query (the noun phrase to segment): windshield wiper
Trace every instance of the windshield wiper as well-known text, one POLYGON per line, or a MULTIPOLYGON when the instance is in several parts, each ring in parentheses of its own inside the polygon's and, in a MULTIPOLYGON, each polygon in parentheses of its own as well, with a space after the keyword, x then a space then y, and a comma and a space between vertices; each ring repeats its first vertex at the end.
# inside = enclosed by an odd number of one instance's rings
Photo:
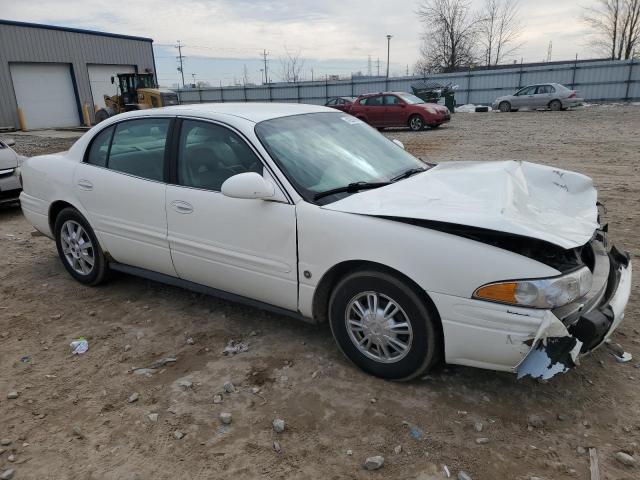
POLYGON ((390 179, 391 182, 395 182, 399 180, 407 178, 418 173, 419 173, 423 172, 427 170, 427 168, 422 167, 419 167, 415 168, 411 168, 400 174, 390 179))
POLYGON ((361 181, 348 184, 348 185, 332 189, 315 194, 313 198, 316 200, 320 199, 324 197, 338 193, 349 192, 353 193, 361 190, 372 189, 388 185, 392 182, 367 182, 361 181))

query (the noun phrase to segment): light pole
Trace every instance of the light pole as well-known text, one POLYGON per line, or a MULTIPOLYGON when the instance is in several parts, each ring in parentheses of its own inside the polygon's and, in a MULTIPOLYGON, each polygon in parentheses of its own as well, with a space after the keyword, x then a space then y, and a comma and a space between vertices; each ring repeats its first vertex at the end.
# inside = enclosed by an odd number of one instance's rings
POLYGON ((388 34, 386 37, 388 42, 387 55, 387 63, 386 74, 386 78, 389 78, 389 69, 390 49, 390 41, 392 37, 393 36, 388 34))
POLYGON ((196 74, 194 73, 190 74, 192 75, 193 81, 193 86, 195 89, 196 85, 196 74))

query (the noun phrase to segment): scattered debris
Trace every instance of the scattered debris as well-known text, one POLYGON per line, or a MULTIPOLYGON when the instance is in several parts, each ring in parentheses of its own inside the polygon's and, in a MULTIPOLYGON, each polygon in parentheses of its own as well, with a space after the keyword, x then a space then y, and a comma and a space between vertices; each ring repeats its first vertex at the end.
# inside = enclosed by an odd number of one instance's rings
POLYGON ((589 448, 590 464, 590 476, 591 480, 599 480, 600 478, 599 465, 597 451, 595 448, 589 448))
POLYGON ((480 445, 486 444, 489 443, 489 438, 485 437, 479 437, 481 438, 476 438, 475 442, 480 445))
POLYGON ((483 424, 480 422, 475 422, 474 426, 474 430, 477 432, 482 432, 483 428, 483 424))
POLYGON ((637 462, 636 461, 634 457, 624 452, 620 451, 616 452, 614 456, 618 462, 628 466, 635 466, 637 462))
POLYGON ((282 433, 285 429, 285 421, 281 419, 277 418, 278 419, 274 419, 272 423, 273 429, 276 433, 282 433))
POLYGON ((96 316, 96 312, 94 311, 90 311, 89 310, 88 315, 92 317, 96 316))
POLYGON ((582 455, 586 453, 586 449, 584 447, 580 446, 579 445, 576 449, 577 453, 582 455))
POLYGON ((0 480, 11 480, 13 477, 15 473, 15 470, 10 468, 11 469, 4 470, 0 476, 0 480))
POLYGON ((132 403, 136 402, 139 398, 139 393, 137 392, 135 392, 131 394, 128 399, 128 403, 132 403))
POLYGON ((31 361, 31 357, 29 355, 25 355, 25 356, 20 357, 20 361, 23 363, 30 363, 31 361))
POLYGON ((147 367, 134 367, 131 371, 136 374, 153 374, 156 370, 161 368, 168 364, 177 362, 177 358, 173 357, 167 357, 156 361, 147 367))
POLYGON ((625 363, 630 362, 633 358, 632 354, 625 351, 621 345, 617 343, 613 343, 609 340, 605 341, 605 346, 609 349, 609 353, 613 356, 618 363, 625 363))
POLYGON ((19 393, 16 391, 12 391, 7 394, 7 399, 16 399, 19 397, 19 393))
POLYGON ((50 319, 54 320, 58 320, 62 318, 62 315, 60 314, 54 314, 50 316, 50 319))
POLYGON ((232 420, 232 414, 228 412, 221 412, 219 416, 220 421, 225 425, 227 425, 231 424, 232 420))
POLYGON ((223 389, 225 393, 233 393, 236 391, 234 386, 233 383, 229 382, 225 382, 223 386, 223 389))
POLYGON ((76 425, 72 427, 72 431, 75 436, 80 439, 85 439, 86 437, 82 431, 81 430, 79 426, 76 425))
POLYGON ((153 423, 157 423, 159 416, 159 414, 157 413, 151 413, 147 415, 148 419, 153 423))
POLYGON ((282 453, 282 451, 280 443, 278 441, 274 441, 273 443, 273 447, 277 454, 278 452, 278 454, 282 453))
POLYGON ((527 424, 535 428, 543 428, 545 425, 545 419, 541 416, 540 415, 532 414, 527 417, 527 424))
POLYGON ((448 465, 443 465, 443 473, 445 474, 446 478, 450 478, 450 472, 447 466, 448 465))
POLYGON ((4 438, 0 440, 0 445, 5 446, 9 446, 12 442, 12 440, 7 438, 4 438))
POLYGON ((174 437, 179 440, 185 437, 185 434, 183 432, 179 431, 175 431, 174 433, 174 437))
POLYGON ((213 397, 213 403, 215 404, 219 404, 223 402, 223 396, 220 394, 215 394, 213 397))
POLYGON ((190 338, 187 338, 186 343, 189 345, 193 345, 195 342, 193 338, 192 337, 188 337, 190 338))
POLYGON ((410 430, 410 435, 413 439, 417 440, 421 440, 422 439, 424 434, 422 430, 416 426, 413 426, 410 430))
POLYGON ((124 347, 124 352, 127 352, 131 350, 131 346, 130 344, 126 344, 124 347))
POLYGON ((178 384, 182 389, 187 390, 192 388, 193 384, 194 383, 189 380, 185 379, 178 381, 178 384))
POLYGON ((458 480, 472 480, 471 476, 465 472, 463 471, 459 471, 458 474, 458 480))
POLYGON ((15 462, 16 460, 16 458, 14 454, 12 454, 8 456, 7 459, 10 462, 15 462))
POLYGON ((233 355, 245 352, 249 350, 249 345, 243 342, 234 340, 230 340, 226 346, 223 351, 223 355, 233 355))
POLYGON ((251 393, 255 395, 259 394, 261 390, 260 387, 255 386, 257 387, 251 387, 251 393))
POLYGON ((401 453, 402 451, 402 447, 401 445, 397 445, 394 449, 394 453, 397 455, 401 453))
POLYGON ((378 456, 368 457, 365 461, 363 465, 363 467, 367 470, 376 470, 381 468, 384 464, 384 457, 379 455, 378 456))
POLYGON ((70 343, 70 347, 72 348, 72 354, 75 355, 83 354, 84 353, 88 350, 89 346, 88 341, 84 338, 86 337, 79 337, 79 338, 75 340, 70 343))

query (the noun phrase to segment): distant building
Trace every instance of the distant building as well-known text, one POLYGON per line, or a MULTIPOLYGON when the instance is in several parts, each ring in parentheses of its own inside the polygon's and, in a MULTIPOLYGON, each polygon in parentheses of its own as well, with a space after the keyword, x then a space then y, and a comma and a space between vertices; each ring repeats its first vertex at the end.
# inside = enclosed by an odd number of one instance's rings
POLYGON ((153 39, 55 26, 0 20, 0 127, 19 127, 18 109, 21 110, 27 129, 80 126, 84 123, 83 108, 88 111, 92 123, 95 109, 104 106, 103 95, 113 95, 117 93, 116 85, 111 83, 111 77, 119 73, 143 72, 156 72, 152 45, 153 39))

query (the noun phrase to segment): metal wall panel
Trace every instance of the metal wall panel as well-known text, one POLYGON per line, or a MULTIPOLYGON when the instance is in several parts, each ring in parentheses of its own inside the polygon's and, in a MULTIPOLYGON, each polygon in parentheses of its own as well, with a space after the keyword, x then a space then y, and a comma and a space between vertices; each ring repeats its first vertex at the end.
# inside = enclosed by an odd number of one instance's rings
MULTIPOLYGON (((92 107, 93 101, 87 65, 92 64, 134 65, 140 72, 155 70, 151 40, 133 37, 115 36, 98 32, 90 32, 27 24, 22 24, 18 22, 0 21, 0 126, 18 126, 17 105, 13 84, 9 72, 9 65, 23 63, 66 63, 72 65, 74 87, 79 114, 82 119, 81 106, 85 103, 92 107)), ((93 115, 93 108, 89 108, 90 115, 93 115)))

